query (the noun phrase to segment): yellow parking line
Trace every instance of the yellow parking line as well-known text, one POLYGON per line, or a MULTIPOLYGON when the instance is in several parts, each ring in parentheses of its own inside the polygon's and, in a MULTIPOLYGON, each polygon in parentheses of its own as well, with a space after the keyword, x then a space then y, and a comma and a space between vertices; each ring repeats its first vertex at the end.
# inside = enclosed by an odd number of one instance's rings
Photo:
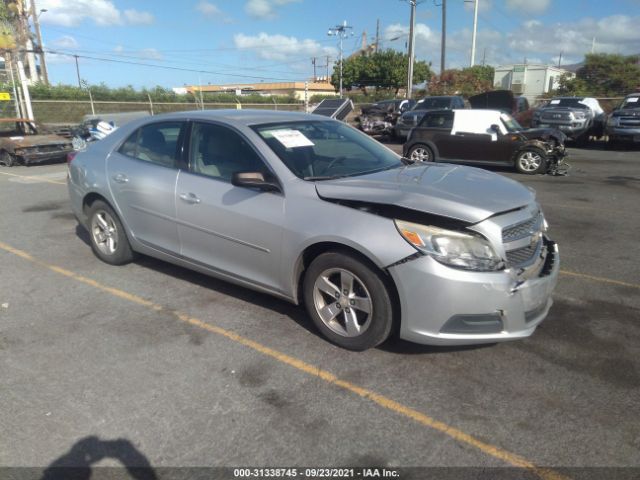
MULTIPOLYGON (((549 469, 539 467, 520 456, 478 439, 467 433, 383 395, 345 380, 342 380, 330 372, 230 331, 203 321, 178 311, 169 311, 180 321, 219 335, 292 367, 300 371, 355 394, 397 414, 413 420, 422 425, 442 433, 461 443, 471 446, 486 454, 513 466, 529 470, 544 480, 567 480, 567 477, 549 469)), ((58 266, 44 262, 23 251, 0 242, 0 249, 45 268, 115 296, 155 311, 167 310, 162 306, 138 296, 113 287, 108 286, 58 266)))
POLYGON ((59 181, 48 179, 41 177, 22 175, 9 173, 7 172, 0 172, 0 174, 8 176, 16 177, 21 178, 32 180, 40 182, 44 182, 54 184, 62 185, 66 185, 66 182, 59 181))
POLYGON ((571 276, 598 282, 605 283, 633 288, 640 289, 640 284, 636 284, 607 278, 594 276, 586 274, 580 273, 564 270, 560 270, 561 275, 571 276))

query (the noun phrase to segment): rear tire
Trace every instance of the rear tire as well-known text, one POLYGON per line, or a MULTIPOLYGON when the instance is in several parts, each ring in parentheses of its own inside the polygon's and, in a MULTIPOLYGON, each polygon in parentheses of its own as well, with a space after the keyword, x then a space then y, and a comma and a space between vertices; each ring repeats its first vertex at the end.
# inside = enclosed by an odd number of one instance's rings
POLYGON ((343 348, 356 351, 361 351, 377 346, 388 338, 392 330, 393 322, 393 310, 390 296, 380 272, 352 255, 339 252, 327 252, 315 258, 305 273, 303 289, 305 304, 308 312, 319 331, 331 342, 343 348))
POLYGON ((118 217, 111 207, 106 203, 100 200, 97 200, 91 204, 88 214, 89 235, 92 249, 95 255, 104 262, 113 265, 122 265, 130 262, 134 259, 135 255, 131 247, 122 224, 118 217))
POLYGON ((534 148, 526 148, 517 153, 515 164, 516 169, 520 173, 531 175, 545 173, 547 169, 548 160, 545 153, 541 150, 534 148))
POLYGON ((417 144, 412 146, 408 152, 408 158, 412 160, 416 163, 433 162, 435 159, 433 151, 429 146, 422 144, 417 144))

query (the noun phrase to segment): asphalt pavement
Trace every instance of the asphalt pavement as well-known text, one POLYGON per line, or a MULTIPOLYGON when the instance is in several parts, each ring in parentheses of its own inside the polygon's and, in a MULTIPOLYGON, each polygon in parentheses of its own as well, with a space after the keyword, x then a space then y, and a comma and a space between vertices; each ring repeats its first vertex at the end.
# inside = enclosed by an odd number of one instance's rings
POLYGON ((67 463, 101 466, 132 463, 160 467, 268 467, 281 466, 370 467, 523 467, 535 478, 580 478, 604 473, 594 467, 636 467, 617 471, 620 475, 640 473, 640 212, 640 151, 611 152, 597 146, 584 150, 570 149, 571 173, 566 177, 523 176, 502 168, 493 170, 535 188, 561 254, 561 274, 551 314, 529 340, 479 347, 435 348, 394 340, 360 354, 339 349, 322 339, 300 307, 146 257, 122 268, 105 265, 91 253, 87 236, 71 215, 65 184, 66 164, 0 169, 0 456, 1 467, 42 467, 67 463), (578 472, 565 467, 590 467, 578 472))

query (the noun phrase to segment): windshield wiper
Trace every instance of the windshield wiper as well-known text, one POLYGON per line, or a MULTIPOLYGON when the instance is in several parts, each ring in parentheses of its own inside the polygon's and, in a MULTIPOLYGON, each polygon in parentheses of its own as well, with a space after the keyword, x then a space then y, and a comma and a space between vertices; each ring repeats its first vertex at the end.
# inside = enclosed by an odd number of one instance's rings
POLYGON ((302 177, 303 180, 310 181, 331 180, 336 179, 343 178, 348 175, 337 175, 329 176, 331 175, 327 175, 325 176, 308 176, 302 177))

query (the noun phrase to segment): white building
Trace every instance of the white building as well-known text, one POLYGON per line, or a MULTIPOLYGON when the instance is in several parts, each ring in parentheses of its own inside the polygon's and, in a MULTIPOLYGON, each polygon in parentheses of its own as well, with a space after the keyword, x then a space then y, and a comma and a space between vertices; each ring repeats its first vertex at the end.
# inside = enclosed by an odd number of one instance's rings
POLYGON ((514 94, 525 96, 532 103, 541 95, 559 87, 559 80, 562 75, 567 74, 574 78, 575 74, 560 67, 544 65, 545 64, 512 64, 500 66, 495 68, 494 79, 494 88, 501 89, 512 90, 514 94))

